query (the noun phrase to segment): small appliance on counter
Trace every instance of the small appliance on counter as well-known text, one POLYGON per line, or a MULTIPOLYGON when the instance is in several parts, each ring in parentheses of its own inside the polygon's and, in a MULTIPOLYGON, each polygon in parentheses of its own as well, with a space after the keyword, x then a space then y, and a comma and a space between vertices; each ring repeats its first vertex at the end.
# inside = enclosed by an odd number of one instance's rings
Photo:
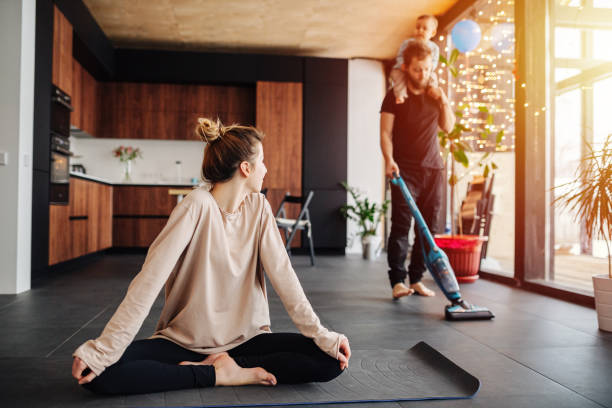
POLYGON ((81 174, 86 174, 86 170, 84 166, 81 164, 72 164, 71 166, 72 172, 83 173, 81 174))

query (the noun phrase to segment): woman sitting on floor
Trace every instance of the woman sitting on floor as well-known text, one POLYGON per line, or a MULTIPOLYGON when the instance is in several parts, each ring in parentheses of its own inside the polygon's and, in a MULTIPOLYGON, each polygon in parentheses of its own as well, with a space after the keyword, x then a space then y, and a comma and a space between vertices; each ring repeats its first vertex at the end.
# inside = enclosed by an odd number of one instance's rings
POLYGON ((226 127, 206 119, 200 119, 196 131, 207 144, 202 167, 202 177, 213 185, 210 191, 203 187, 194 190, 177 205, 164 228, 150 247, 141 270, 131 283, 124 299, 100 336, 81 345, 74 353, 72 373, 81 385, 94 392, 109 394, 146 393, 208 386, 315 382, 332 380, 347 367, 351 352, 347 338, 323 327, 306 297, 289 260, 268 201, 259 192, 267 170, 263 162, 262 133, 255 128, 235 125, 226 127), (271 333, 264 270, 300 333, 271 333), (133 341, 164 283, 166 300, 154 334, 148 339, 133 341))

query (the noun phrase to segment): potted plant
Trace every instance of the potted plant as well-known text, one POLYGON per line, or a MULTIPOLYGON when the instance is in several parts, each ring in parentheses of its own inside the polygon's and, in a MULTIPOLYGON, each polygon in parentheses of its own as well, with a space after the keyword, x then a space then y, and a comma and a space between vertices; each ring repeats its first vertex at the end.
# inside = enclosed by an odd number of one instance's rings
MULTIPOLYGON (((455 112, 456 120, 454 128, 448 133, 443 131, 437 132, 444 162, 448 163, 450 157, 450 167, 451 173, 448 181, 450 188, 450 199, 451 231, 450 235, 438 235, 434 237, 437 245, 444 250, 447 255, 459 282, 464 283, 473 282, 477 279, 480 266, 482 244, 488 237, 473 235, 457 234, 456 221, 456 214, 460 214, 455 208, 456 184, 464 177, 469 174, 477 167, 484 169, 482 175, 486 179, 490 173, 498 168, 492 160, 491 152, 484 152, 475 162, 471 163, 466 152, 472 152, 471 146, 462 139, 463 133, 475 131, 462 124, 464 113, 469 110, 470 106, 460 104, 455 112), (458 163, 466 170, 459 176, 456 168, 458 163)), ((478 114, 482 116, 484 125, 482 129, 477 130, 482 140, 488 140, 492 134, 491 129, 494 124, 494 116, 485 105, 479 105, 477 109, 478 114)), ((458 72, 455 63, 459 54, 458 50, 454 49, 447 60, 444 56, 440 56, 440 61, 443 66, 447 66, 452 76, 457 78, 458 72)), ((495 134, 495 146, 500 146, 505 131, 501 130, 495 134)))
POLYGON ((341 213, 346 219, 350 219, 356 221, 360 228, 359 234, 361 238, 363 254, 364 259, 372 260, 376 258, 382 245, 382 238, 376 234, 381 219, 387 212, 389 204, 389 200, 385 200, 379 207, 375 202, 371 202, 353 187, 350 186, 345 182, 340 183, 351 196, 355 204, 353 205, 348 204, 344 205, 340 208, 341 213))
POLYGON ((581 164, 576 171, 576 179, 554 188, 562 188, 566 191, 555 199, 554 203, 573 211, 576 219, 583 223, 585 232, 589 240, 595 237, 605 240, 608 256, 608 274, 596 275, 592 276, 599 329, 606 331, 612 331, 612 263, 610 247, 610 243, 612 232, 612 133, 606 139, 601 149, 595 150, 591 145, 587 144, 588 154, 582 159, 581 164))

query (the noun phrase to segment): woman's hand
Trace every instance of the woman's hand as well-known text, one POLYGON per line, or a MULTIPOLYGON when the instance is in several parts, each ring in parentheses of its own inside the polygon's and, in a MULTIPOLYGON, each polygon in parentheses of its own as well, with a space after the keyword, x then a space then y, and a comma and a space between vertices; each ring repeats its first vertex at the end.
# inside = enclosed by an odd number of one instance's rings
POLYGON ((72 370, 72 374, 74 378, 78 380, 79 385, 83 385, 83 384, 91 382, 97 375, 92 371, 89 368, 80 358, 75 356, 73 360, 72 370), (83 376, 84 371, 88 371, 87 375, 83 376))
POLYGON ((342 371, 343 370, 348 367, 348 362, 350 358, 351 354, 351 351, 348 339, 345 337, 343 337, 340 343, 339 348, 338 359, 340 363, 340 367, 342 371))

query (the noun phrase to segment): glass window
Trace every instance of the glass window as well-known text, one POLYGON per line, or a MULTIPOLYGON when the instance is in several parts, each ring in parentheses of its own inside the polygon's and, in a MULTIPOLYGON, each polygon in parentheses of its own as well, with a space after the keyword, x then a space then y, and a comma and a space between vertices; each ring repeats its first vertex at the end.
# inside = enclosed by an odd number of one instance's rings
POLYGON ((580 0, 557 0, 557 4, 561 6, 574 7, 581 7, 582 5, 582 1, 580 0))
MULTIPOLYGON (((583 159, 588 152, 586 144, 593 144, 595 148, 599 147, 608 134, 612 133, 612 116, 609 111, 612 100, 612 71, 609 77, 595 81, 593 76, 581 75, 577 88, 570 91, 556 90, 557 95, 554 99, 554 118, 552 148, 553 159, 551 183, 556 187, 552 192, 554 199, 569 190, 565 184, 575 179, 579 166, 584 165, 583 159)), ((585 232, 585 227, 572 210, 556 205, 551 210, 553 257, 547 278, 555 283, 586 294, 593 294, 591 278, 593 274, 603 273, 607 271, 607 252, 603 241, 595 239, 589 240, 585 232)), ((552 25, 555 45, 555 57, 553 64, 556 83, 591 69, 601 73, 599 67, 612 60, 612 29, 573 28, 555 25, 554 20, 552 25), (575 59, 569 64, 567 59, 575 59)), ((612 8, 612 0, 593 0, 584 2, 580 6, 585 10, 580 22, 585 27, 601 25, 601 21, 593 21, 592 25, 587 19, 591 17, 598 18, 604 11, 599 12, 593 8, 612 8)), ((565 0, 560 0, 555 3, 558 7, 571 5, 565 0)))
POLYGON ((554 143, 555 149, 555 180, 554 185, 559 185, 570 181, 573 177, 581 156, 582 135, 582 103, 581 90, 578 89, 562 94, 556 98, 555 115, 555 139, 554 143))
POLYGON ((594 0, 593 3, 593 7, 596 8, 612 8, 612 0, 594 0))
POLYGON ((555 58, 563 58, 576 59, 581 58, 582 53, 581 40, 581 33, 579 29, 564 27, 555 27, 555 58))
POLYGON ((555 82, 559 82, 574 76, 580 73, 581 71, 580 69, 568 68, 556 68, 555 71, 555 82))
POLYGON ((593 86, 593 142, 596 147, 604 142, 608 134, 612 134, 612 116, 610 113, 612 98, 612 77, 595 82, 593 86))
POLYGON ((481 263, 481 270, 510 277, 514 276, 514 256, 515 252, 514 243, 515 237, 514 233, 515 213, 515 152, 497 152, 493 159, 498 168, 495 172, 495 178, 493 188, 494 199, 493 208, 493 215, 491 219, 489 238, 486 249, 486 256, 481 263))
MULTIPOLYGON (((582 142, 582 97, 580 88, 557 96, 555 103, 554 177, 553 186, 563 186, 574 178, 581 158, 582 142)), ((555 206, 553 210, 554 214, 554 269, 550 275, 556 283, 582 290, 591 290, 591 272, 583 266, 584 262, 581 258, 581 224, 575 221, 575 214, 566 208, 555 206)), ((567 191, 566 187, 556 187, 554 191, 554 199, 567 191)))
POLYGON ((612 30, 593 30, 593 59, 612 61, 612 30))

